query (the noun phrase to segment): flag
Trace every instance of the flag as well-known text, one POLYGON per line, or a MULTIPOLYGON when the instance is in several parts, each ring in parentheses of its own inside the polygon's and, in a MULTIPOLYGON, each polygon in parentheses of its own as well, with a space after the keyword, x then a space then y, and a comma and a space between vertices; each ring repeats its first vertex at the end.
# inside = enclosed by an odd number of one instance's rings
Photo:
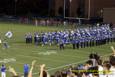
POLYGON ((8 38, 11 38, 13 35, 11 31, 9 31, 4 35, 8 38))
POLYGON ((2 42, 0 38, 0 40, 0 45, 2 42))

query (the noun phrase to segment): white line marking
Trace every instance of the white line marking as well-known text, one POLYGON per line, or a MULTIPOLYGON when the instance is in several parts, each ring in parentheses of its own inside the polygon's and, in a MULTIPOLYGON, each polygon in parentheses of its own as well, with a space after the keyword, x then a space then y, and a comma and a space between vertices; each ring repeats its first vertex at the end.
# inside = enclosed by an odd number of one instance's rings
MULTIPOLYGON (((81 61, 74 63, 64 65, 57 67, 49 69, 47 70, 50 71, 61 68, 71 65, 81 63, 86 61, 88 60, 85 60, 81 61)), ((102 57, 110 55, 111 54, 109 54, 102 56, 102 57)), ((37 73, 33 73, 33 75, 39 74, 37 73)), ((34 56, 27 56, 32 58, 34 56)), ((100 49, 103 50, 105 49, 100 49)), ((23 56, 24 56, 24 55, 23 54, 23 56)), ((36 56, 36 58, 37 58, 37 57, 36 56)))
POLYGON ((18 56, 27 57, 31 58, 35 58, 39 59, 46 60, 54 62, 62 62, 63 64, 64 61, 51 59, 46 58, 48 59, 39 57, 31 56, 19 55, 15 55, 18 56))
MULTIPOLYGON (((87 58, 86 60, 84 60, 77 62, 73 63, 60 66, 53 68, 47 70, 47 71, 51 71, 57 69, 63 68, 68 66, 71 65, 82 63, 88 60, 87 58)), ((106 54, 108 55, 103 55, 102 57, 108 56, 112 54, 106 54)), ((33 75, 40 74, 38 73, 33 73, 33 75)))

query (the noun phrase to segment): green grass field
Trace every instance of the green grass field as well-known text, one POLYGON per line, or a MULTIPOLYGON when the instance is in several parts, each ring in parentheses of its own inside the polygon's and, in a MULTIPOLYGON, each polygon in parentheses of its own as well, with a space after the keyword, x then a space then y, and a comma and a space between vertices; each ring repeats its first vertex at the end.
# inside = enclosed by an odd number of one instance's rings
MULTIPOLYGON (((25 63, 30 64, 31 64, 32 60, 37 60, 36 66, 35 66, 33 74, 33 77, 38 77, 38 69, 39 69, 37 65, 44 64, 42 63, 46 64, 47 69, 50 73, 54 73, 55 71, 66 67, 67 65, 72 64, 77 64, 85 62, 88 58, 88 55, 92 52, 96 52, 102 56, 109 56, 107 55, 111 54, 110 46, 113 45, 115 48, 115 43, 111 43, 106 45, 94 47, 89 48, 85 48, 77 50, 78 49, 74 50, 72 49, 72 45, 69 45, 65 47, 65 50, 59 50, 58 46, 48 46, 48 45, 43 47, 41 46, 35 46, 34 43, 29 45, 25 44, 25 33, 26 33, 30 32, 34 34, 34 32, 45 31, 51 31, 62 30, 65 28, 61 27, 48 27, 36 26, 20 24, 2 23, 0 23, 0 35, 1 39, 5 38, 5 36, 4 36, 7 31, 10 30, 13 32, 13 37, 10 39, 8 39, 8 42, 10 46, 11 47, 7 49, 3 49, 2 44, 0 44, 0 64, 4 64, 4 60, 6 62, 5 64, 7 67, 10 66, 14 67, 18 73, 23 74, 23 66, 25 63)), ((8 72, 7 77, 10 77, 9 73, 8 72)))

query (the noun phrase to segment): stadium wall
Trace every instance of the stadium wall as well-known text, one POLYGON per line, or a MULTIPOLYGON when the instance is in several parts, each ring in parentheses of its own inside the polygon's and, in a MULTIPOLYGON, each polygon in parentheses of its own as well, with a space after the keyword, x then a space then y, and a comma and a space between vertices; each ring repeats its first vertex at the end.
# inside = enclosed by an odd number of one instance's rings
POLYGON ((115 24, 115 8, 104 8, 103 15, 103 21, 106 23, 111 23, 115 24))
MULTIPOLYGON (((102 16, 102 12, 103 8, 111 8, 115 7, 115 0, 76 0, 72 0, 71 4, 69 5, 68 6, 69 10, 70 8, 69 12, 70 10, 70 15, 68 16, 77 17, 78 17, 77 13, 77 9, 80 7, 84 9, 81 10, 83 10, 85 19, 87 17, 88 17, 89 3, 89 1, 90 1, 90 17, 98 17, 102 16)), ((65 7, 63 6, 64 2, 63 4, 64 0, 55 0, 55 15, 57 16, 60 14, 58 13, 59 7, 63 7, 61 8, 65 7)), ((66 0, 66 1, 70 2, 67 0, 66 0)))

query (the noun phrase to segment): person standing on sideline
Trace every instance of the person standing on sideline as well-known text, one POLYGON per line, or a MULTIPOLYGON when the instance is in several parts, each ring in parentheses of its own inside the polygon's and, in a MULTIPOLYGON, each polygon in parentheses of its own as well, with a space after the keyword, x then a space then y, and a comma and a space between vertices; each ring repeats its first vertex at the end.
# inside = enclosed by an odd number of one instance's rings
POLYGON ((3 49, 5 49, 9 48, 9 47, 8 43, 6 39, 4 39, 3 44, 3 49))
POLYGON ((63 49, 64 51, 64 40, 60 38, 59 47, 61 51, 63 49))
POLYGON ((1 70, 1 77, 6 77, 6 69, 5 65, 2 65, 1 70))
POLYGON ((29 67, 29 65, 28 64, 24 64, 24 77, 28 77, 29 67))

